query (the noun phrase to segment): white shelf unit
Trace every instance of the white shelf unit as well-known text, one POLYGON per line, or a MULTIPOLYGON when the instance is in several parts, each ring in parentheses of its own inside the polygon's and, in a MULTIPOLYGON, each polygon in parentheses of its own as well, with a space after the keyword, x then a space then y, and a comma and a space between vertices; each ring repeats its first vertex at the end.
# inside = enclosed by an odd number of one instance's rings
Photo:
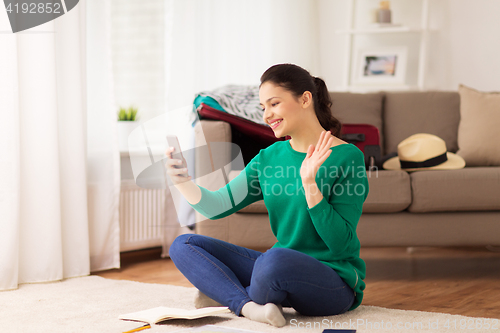
MULTIPOLYGON (((341 91, 357 91, 361 92, 365 91, 382 90, 425 90, 425 72, 427 60, 427 51, 429 28, 429 0, 420 0, 422 4, 420 24, 420 28, 411 28, 407 26, 403 26, 368 28, 364 28, 360 29, 355 27, 356 4, 356 0, 348 0, 348 8, 347 23, 348 29, 335 31, 336 34, 342 34, 347 36, 346 54, 345 57, 346 61, 343 74, 342 86, 335 89, 341 91), (382 84, 378 85, 351 85, 351 75, 353 64, 353 39, 358 35, 404 34, 409 34, 407 33, 420 34, 417 81, 417 85, 409 85, 405 84, 391 85, 382 84)), ((399 0, 392 0, 393 3, 399 0)))

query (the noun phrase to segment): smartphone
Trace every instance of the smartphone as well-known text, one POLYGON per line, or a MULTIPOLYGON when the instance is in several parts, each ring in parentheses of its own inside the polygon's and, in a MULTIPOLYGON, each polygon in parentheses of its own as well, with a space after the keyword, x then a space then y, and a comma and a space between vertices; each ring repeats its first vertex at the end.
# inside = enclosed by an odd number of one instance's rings
POLYGON ((182 154, 178 140, 177 136, 173 135, 167 135, 167 139, 168 147, 174 147, 175 149, 172 154, 173 159, 177 159, 182 161, 183 163, 179 165, 175 165, 176 168, 185 168, 186 166, 185 160, 182 154))

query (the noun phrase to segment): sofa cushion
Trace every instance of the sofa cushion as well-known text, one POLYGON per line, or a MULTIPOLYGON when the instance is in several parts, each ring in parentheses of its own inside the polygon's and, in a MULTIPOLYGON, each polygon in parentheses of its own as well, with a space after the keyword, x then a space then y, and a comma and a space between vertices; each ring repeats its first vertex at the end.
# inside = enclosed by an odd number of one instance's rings
POLYGON ((262 200, 255 202, 240 210, 236 213, 249 213, 253 214, 260 213, 268 214, 268 211, 263 200, 262 200))
POLYGON ((383 116, 384 120, 385 154, 397 153, 397 145, 406 138, 417 133, 428 133, 436 135, 444 140, 446 144, 447 150, 455 153, 458 149, 457 136, 460 117, 460 100, 458 92, 433 91, 423 92, 411 91, 413 92, 386 92, 384 106, 383 116))
POLYGON ((459 88, 460 102, 460 115, 461 117, 458 130, 458 148, 457 155, 461 156, 466 162, 467 166, 500 166, 500 132, 498 129, 500 122, 500 92, 493 92, 487 93, 478 91, 460 84, 459 88))
POLYGON ((417 213, 452 211, 479 211, 500 210, 500 167, 467 167, 463 169, 453 170, 436 170, 418 171, 410 173, 412 194, 413 200, 407 211, 417 213))
POLYGON ((341 123, 358 124, 369 124, 378 128, 380 135, 381 150, 384 146, 384 135, 382 129, 382 109, 383 93, 358 93, 336 92, 329 92, 332 100, 332 113, 341 123))
POLYGON ((367 172, 369 187, 368 195, 363 206, 363 213, 391 213, 405 210, 411 203, 412 199, 410 185, 410 176, 406 171, 398 170, 381 170, 377 171, 367 172))

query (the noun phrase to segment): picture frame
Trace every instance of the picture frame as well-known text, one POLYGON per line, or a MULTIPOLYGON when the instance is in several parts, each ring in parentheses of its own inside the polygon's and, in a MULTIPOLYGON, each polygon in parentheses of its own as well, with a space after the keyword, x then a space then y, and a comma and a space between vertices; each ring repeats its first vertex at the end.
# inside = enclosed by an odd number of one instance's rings
POLYGON ((351 81, 353 85, 401 85, 405 84, 408 48, 403 47, 382 47, 362 48, 357 51, 351 72, 351 81))

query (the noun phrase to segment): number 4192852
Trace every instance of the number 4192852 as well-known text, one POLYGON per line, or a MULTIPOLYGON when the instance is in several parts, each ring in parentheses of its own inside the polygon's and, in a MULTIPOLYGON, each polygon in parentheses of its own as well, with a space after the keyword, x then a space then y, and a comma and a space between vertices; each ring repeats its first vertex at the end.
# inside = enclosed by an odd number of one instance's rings
POLYGON ((9 3, 5 10, 10 14, 11 12, 17 13, 43 13, 50 14, 52 13, 57 14, 61 14, 61 3, 30 3, 26 2, 21 4, 17 3, 15 4, 9 3))

